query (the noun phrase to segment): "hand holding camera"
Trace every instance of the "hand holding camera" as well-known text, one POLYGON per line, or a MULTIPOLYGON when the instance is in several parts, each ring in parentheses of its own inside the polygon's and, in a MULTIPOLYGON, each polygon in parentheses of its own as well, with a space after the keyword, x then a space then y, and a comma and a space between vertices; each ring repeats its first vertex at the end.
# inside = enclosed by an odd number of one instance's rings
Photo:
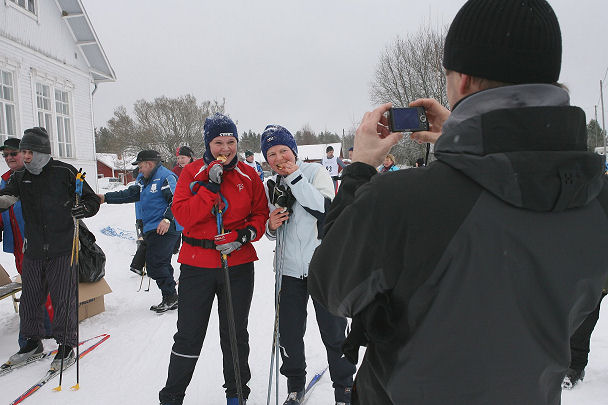
POLYGON ((403 134, 399 132, 390 132, 388 118, 385 114, 391 109, 392 105, 390 102, 380 106, 374 110, 365 114, 356 132, 354 144, 354 149, 352 158, 353 162, 362 162, 375 167, 379 166, 390 149, 402 139, 403 134))
POLYGON ((412 107, 423 107, 426 113, 426 117, 429 127, 425 130, 414 132, 410 135, 411 138, 419 143, 435 143, 441 134, 443 125, 450 115, 450 111, 439 103, 436 99, 418 99, 409 104, 412 107))

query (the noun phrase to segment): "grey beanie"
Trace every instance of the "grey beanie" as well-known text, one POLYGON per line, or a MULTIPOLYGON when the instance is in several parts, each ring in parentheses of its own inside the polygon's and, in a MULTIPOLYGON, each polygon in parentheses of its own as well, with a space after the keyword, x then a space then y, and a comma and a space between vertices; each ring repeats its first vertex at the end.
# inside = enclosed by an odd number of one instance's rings
POLYGON ((19 145, 20 150, 30 150, 39 152, 51 155, 51 148, 49 136, 45 128, 41 127, 33 127, 35 128, 26 129, 19 145))

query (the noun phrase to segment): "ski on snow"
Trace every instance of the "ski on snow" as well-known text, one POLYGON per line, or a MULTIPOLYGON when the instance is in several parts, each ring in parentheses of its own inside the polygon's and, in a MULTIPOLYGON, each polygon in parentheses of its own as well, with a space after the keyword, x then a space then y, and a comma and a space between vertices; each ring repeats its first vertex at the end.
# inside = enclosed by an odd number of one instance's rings
MULTIPOLYGON (((28 365, 50 357, 57 353, 57 349, 51 351, 43 352, 29 359, 25 362, 12 365, 5 363, 0 366, 0 377, 8 374, 15 370, 23 367, 28 365)), ((87 342, 104 336, 106 335, 100 335, 85 340, 80 342, 79 345, 82 345, 87 342)))
MULTIPOLYGON (((60 374, 60 370, 49 370, 44 377, 40 379, 37 383, 32 386, 10 404, 11 405, 15 405, 20 403, 26 399, 37 391, 48 382, 60 374)), ((100 340, 90 345, 84 350, 79 354, 79 360, 96 348, 102 343, 107 340, 111 336, 108 334, 103 334, 92 338, 88 339, 81 343, 99 338, 100 340)), ((64 371, 76 363, 74 362, 64 367, 64 371)))
POLYGON ((314 375, 308 384, 305 389, 305 394, 303 399, 301 403, 301 405, 305 403, 308 399, 311 392, 316 386, 318 382, 323 376, 326 371, 327 371, 328 367, 325 367, 323 370, 318 373, 314 375))

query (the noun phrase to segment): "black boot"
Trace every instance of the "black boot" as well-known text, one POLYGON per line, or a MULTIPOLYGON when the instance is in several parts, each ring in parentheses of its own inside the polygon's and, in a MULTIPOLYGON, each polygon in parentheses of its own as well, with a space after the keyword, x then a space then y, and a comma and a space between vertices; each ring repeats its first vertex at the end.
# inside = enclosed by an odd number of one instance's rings
POLYGON ((167 311, 169 310, 173 310, 177 309, 178 305, 178 294, 174 294, 170 296, 163 296, 163 298, 160 304, 151 307, 150 309, 158 313, 162 313, 167 311))
POLYGON ((305 390, 300 390, 302 391, 297 391, 291 392, 289 393, 287 398, 283 404, 284 405, 297 405, 301 404, 303 399, 304 399, 305 394, 305 390))
POLYGON ((580 382, 584 380, 585 373, 584 369, 582 370, 577 370, 569 368, 565 377, 562 383, 562 389, 571 389, 580 382))

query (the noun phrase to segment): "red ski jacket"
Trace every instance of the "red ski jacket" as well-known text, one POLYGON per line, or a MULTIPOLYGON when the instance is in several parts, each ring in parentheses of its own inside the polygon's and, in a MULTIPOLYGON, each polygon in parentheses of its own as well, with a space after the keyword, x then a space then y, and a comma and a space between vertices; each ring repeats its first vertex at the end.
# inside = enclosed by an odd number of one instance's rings
MULTIPOLYGON (((254 169, 239 161, 233 170, 224 170, 220 192, 227 201, 228 205, 223 216, 223 223, 225 232, 241 229, 251 226, 256 230, 256 240, 263 236, 265 229, 265 224, 269 214, 267 199, 262 182, 254 169)), ((218 234, 216 218, 212 211, 218 195, 201 186, 196 193, 191 190, 190 183, 198 181, 208 182, 208 171, 203 159, 198 159, 184 167, 177 184, 172 205, 172 211, 178 223, 184 227, 183 235, 191 238, 213 240, 214 236, 218 234)), ((178 262, 189 265, 204 268, 220 268, 221 264, 219 251, 183 243, 178 258, 178 262)), ((228 265, 233 266, 254 261, 258 259, 253 245, 249 242, 228 256, 228 265)))

